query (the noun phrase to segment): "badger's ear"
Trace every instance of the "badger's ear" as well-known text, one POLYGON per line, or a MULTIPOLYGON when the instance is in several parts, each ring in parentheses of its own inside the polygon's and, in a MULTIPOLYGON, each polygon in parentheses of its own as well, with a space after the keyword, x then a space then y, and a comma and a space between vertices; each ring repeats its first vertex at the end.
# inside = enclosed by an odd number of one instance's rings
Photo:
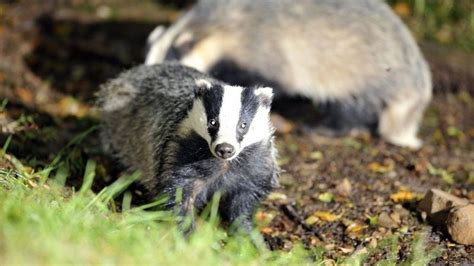
POLYGON ((203 79, 196 79, 195 81, 196 89, 196 93, 199 94, 211 88, 212 87, 212 83, 211 85, 210 81, 203 79))
POLYGON ((270 107, 272 102, 273 96, 273 89, 269 87, 262 87, 255 89, 255 95, 258 96, 262 104, 266 106, 266 107, 270 107))
POLYGON ((195 81, 195 85, 200 89, 210 89, 212 86, 210 82, 210 81, 203 79, 196 79, 195 81))

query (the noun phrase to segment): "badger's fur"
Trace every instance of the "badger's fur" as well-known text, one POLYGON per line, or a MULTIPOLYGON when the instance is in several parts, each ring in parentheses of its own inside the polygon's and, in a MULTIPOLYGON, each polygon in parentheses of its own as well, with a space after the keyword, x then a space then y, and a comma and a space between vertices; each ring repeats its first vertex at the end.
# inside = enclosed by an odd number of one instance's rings
POLYGON ((431 98, 432 90, 430 71, 414 39, 402 22, 382 0, 258 0, 202 0, 168 29, 159 26, 150 36, 148 41, 149 49, 145 64, 154 64, 169 59, 177 59, 184 64, 209 73, 223 81, 245 85, 258 83, 268 84, 289 95, 298 95, 307 97, 326 108, 328 116, 322 122, 322 126, 345 132, 352 127, 369 127, 393 144, 415 148, 420 147, 421 142, 416 136, 424 110, 431 98))
POLYGON ((242 226, 247 230, 251 229, 252 214, 259 203, 269 192, 276 183, 276 179, 279 169, 275 161, 276 153, 273 144, 273 129, 269 120, 269 112, 273 94, 271 88, 263 87, 247 87, 231 86, 212 78, 193 69, 173 63, 167 63, 162 65, 146 66, 139 66, 123 73, 117 78, 103 85, 98 95, 98 102, 102 123, 101 139, 106 150, 116 157, 131 171, 140 171, 142 175, 141 183, 154 195, 165 194, 169 199, 167 207, 175 206, 176 190, 182 188, 182 200, 179 206, 181 215, 189 214, 193 210, 200 211, 216 191, 222 193, 220 211, 223 219, 234 222, 240 217, 242 226))

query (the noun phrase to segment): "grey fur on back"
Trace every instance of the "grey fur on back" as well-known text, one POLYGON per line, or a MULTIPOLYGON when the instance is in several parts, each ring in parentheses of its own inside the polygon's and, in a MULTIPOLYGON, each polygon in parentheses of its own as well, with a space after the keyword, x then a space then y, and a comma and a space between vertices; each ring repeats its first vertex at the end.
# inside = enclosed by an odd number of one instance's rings
MULTIPOLYGON (((245 71, 256 75, 287 94, 305 96, 316 102, 336 101, 346 105, 353 120, 361 118, 379 119, 378 132, 394 144, 418 147, 421 143, 415 136, 424 109, 431 99, 432 88, 430 71, 414 39, 403 23, 383 0, 276 0, 201 0, 180 20, 154 42, 161 45, 161 54, 176 50, 180 61, 199 70, 213 73, 213 67, 223 61, 228 61, 245 71), (191 39, 188 44, 179 46, 183 40, 191 39)), ((216 76, 224 81, 244 85, 232 79, 239 76, 230 74, 225 77, 216 76)), ((158 56, 155 62, 150 52, 146 63, 155 63, 165 59, 158 56)))

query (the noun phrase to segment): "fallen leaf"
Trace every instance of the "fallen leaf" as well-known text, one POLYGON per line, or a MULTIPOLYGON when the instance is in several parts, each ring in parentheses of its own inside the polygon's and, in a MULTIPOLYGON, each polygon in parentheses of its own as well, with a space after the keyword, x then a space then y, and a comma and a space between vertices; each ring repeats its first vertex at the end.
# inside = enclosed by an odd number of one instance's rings
POLYGON ((260 232, 263 234, 271 234, 273 231, 274 230, 270 227, 264 227, 260 229, 260 232))
POLYGON ((273 192, 268 195, 267 199, 271 201, 283 200, 287 200, 287 196, 285 194, 277 192, 273 192))
POLYGON ((315 216, 311 216, 313 215, 309 216, 309 217, 305 219, 305 223, 309 225, 312 225, 319 221, 319 218, 315 216))
POLYGON ((376 215, 374 216, 366 215, 367 219, 368 218, 370 226, 371 225, 377 225, 378 223, 378 216, 376 215))
POLYGON ((397 213, 397 212, 393 212, 389 214, 390 218, 398 224, 402 223, 401 222, 400 214, 397 213))
POLYGON ((408 4, 404 2, 398 2, 400 3, 396 3, 393 7, 394 11, 400 16, 405 17, 409 16, 411 14, 411 10, 408 4))
POLYGON ((403 234, 407 234, 409 229, 409 227, 408 226, 405 226, 401 227, 398 231, 403 234))
POLYGON ((89 113, 90 109, 91 108, 87 105, 72 97, 64 97, 55 104, 57 109, 58 110, 60 115, 64 116, 68 116, 70 115, 81 118, 85 116, 89 113))
POLYGON ((328 244, 323 247, 327 250, 333 250, 335 248, 335 244, 328 244))
POLYGON ((404 190, 397 192, 390 195, 390 199, 394 202, 396 203, 403 202, 407 202, 414 201, 416 198, 414 194, 412 192, 408 191, 402 191, 404 190))
POLYGON ((255 218, 258 221, 264 221, 266 219, 267 215, 266 213, 262 211, 258 211, 257 213, 256 211, 255 218))
POLYGON ((354 222, 347 226, 347 227, 345 231, 346 234, 350 236, 348 237, 353 237, 360 236, 362 233, 365 226, 363 226, 355 222, 354 222))
POLYGON ((398 224, 385 212, 383 212, 379 215, 378 220, 378 224, 383 227, 388 228, 394 228, 398 226, 398 224))
POLYGON ((372 162, 374 163, 370 163, 367 167, 370 171, 377 173, 387 173, 393 170, 393 165, 383 165, 377 162, 372 162))
POLYGON ((37 183, 31 180, 27 180, 28 185, 32 188, 36 188, 38 186, 37 183))
POLYGON ((290 161, 291 160, 287 157, 283 157, 285 158, 281 158, 277 160, 277 164, 280 166, 283 166, 289 163, 290 161))
POLYGON ((322 220, 322 221, 326 221, 331 222, 336 220, 340 218, 339 216, 326 211, 317 211, 311 215, 314 216, 322 220))
POLYGON ((348 254, 353 252, 355 249, 354 247, 350 246, 346 247, 342 247, 338 248, 345 254, 348 254))
POLYGON ((315 151, 313 152, 309 155, 310 159, 315 160, 321 160, 323 157, 323 155, 321 151, 315 151))
POLYGON ((468 132, 469 132, 470 137, 474 137, 474 128, 470 128, 468 132))
POLYGON ((444 182, 445 182, 448 184, 452 184, 454 183, 454 179, 453 174, 452 174, 446 170, 441 168, 437 168, 430 164, 428 164, 427 168, 430 175, 436 176, 440 176, 444 182))
POLYGON ((446 171, 443 171, 443 173, 441 175, 442 180, 448 184, 452 185, 453 183, 454 185, 454 179, 453 174, 450 173, 446 171))
POLYGON ((341 183, 340 183, 336 186, 336 190, 339 195, 346 197, 350 196, 352 191, 352 187, 351 183, 348 178, 344 178, 341 183))
POLYGON ((343 143, 344 145, 349 146, 353 148, 358 150, 362 148, 362 144, 356 140, 352 138, 345 138, 343 141, 343 143))
POLYGON ((371 238, 371 239, 368 245, 370 248, 375 249, 377 247, 378 243, 377 239, 375 238, 371 238))
POLYGON ((324 266, 333 266, 337 265, 336 261, 335 261, 331 259, 325 259, 323 262, 324 266))
POLYGON ((331 202, 334 200, 334 195, 330 192, 327 192, 320 194, 318 197, 319 200, 326 203, 331 202))

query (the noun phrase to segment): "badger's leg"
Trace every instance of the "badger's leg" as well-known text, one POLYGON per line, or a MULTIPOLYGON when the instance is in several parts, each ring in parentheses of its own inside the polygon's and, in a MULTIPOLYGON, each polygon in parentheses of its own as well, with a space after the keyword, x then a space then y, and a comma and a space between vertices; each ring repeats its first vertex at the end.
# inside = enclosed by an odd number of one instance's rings
POLYGON ((253 223, 252 221, 253 215, 262 198, 262 196, 258 193, 254 193, 250 191, 241 191, 225 198, 221 204, 220 211, 222 218, 233 226, 237 226, 237 229, 241 229, 248 233, 252 231, 253 227, 253 223))
POLYGON ((395 145, 408 147, 414 149, 419 149, 422 145, 422 141, 417 136, 417 134, 425 108, 429 102, 430 95, 427 96, 411 94, 406 94, 401 97, 389 102, 386 108, 381 112, 378 129, 379 133, 386 140, 395 145))
POLYGON ((187 235, 194 230, 194 208, 193 201, 191 197, 190 189, 191 185, 183 180, 176 180, 171 181, 167 180, 167 184, 158 186, 158 190, 160 191, 160 195, 166 197, 166 202, 164 207, 169 210, 175 210, 178 220, 178 228, 186 235, 187 235))
POLYGON ((169 209, 175 209, 178 216, 178 227, 187 235, 194 230, 195 224, 195 219, 194 215, 195 209, 199 209, 202 205, 203 200, 199 198, 199 194, 201 191, 204 183, 203 180, 198 178, 199 174, 191 168, 187 169, 180 169, 176 171, 173 171, 161 177, 161 181, 157 188, 158 191, 167 197, 166 208, 169 209))

